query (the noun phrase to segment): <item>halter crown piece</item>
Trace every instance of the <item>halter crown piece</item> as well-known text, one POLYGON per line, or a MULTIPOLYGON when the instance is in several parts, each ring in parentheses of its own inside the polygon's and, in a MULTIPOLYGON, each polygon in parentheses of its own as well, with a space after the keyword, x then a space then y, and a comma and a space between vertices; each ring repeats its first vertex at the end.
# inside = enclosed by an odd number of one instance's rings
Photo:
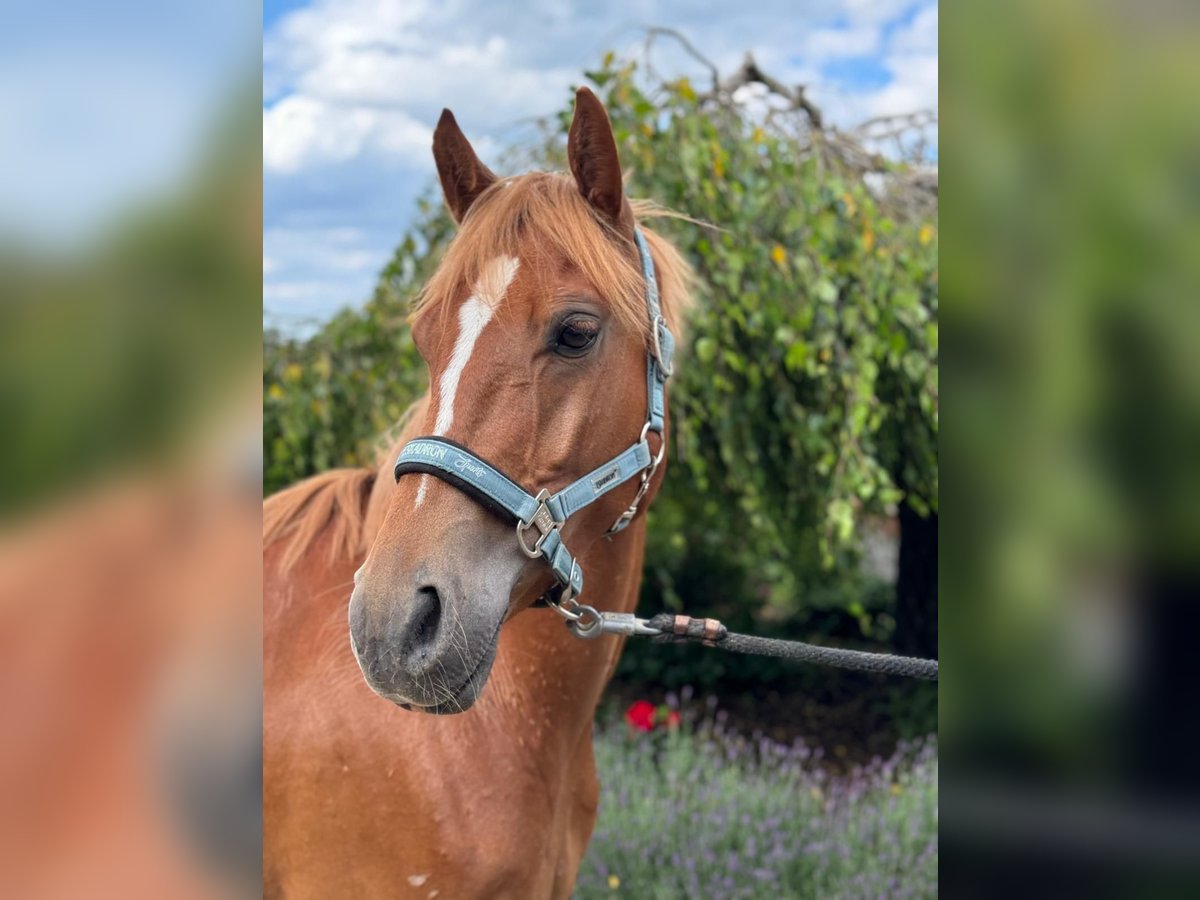
POLYGON ((446 481, 490 509, 516 521, 516 538, 521 549, 531 558, 544 558, 552 569, 560 585, 546 599, 578 632, 600 620, 597 611, 576 601, 583 587, 583 572, 563 542, 561 530, 568 518, 605 494, 641 474, 641 484, 632 502, 606 533, 612 535, 624 529, 634 517, 664 454, 665 383, 672 373, 674 339, 662 314, 653 261, 641 230, 635 227, 634 236, 641 260, 653 346, 647 357, 648 416, 636 444, 556 493, 543 489, 533 496, 492 465, 458 443, 438 436, 418 437, 403 446, 393 471, 397 480, 406 473, 426 473, 446 481), (653 457, 646 437, 651 430, 660 436, 660 451, 653 457))

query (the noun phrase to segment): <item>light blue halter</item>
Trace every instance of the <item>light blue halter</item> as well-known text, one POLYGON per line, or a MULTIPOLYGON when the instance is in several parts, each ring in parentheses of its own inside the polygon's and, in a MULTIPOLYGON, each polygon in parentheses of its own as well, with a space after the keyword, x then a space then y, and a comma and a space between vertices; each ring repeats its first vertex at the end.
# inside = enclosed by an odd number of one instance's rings
POLYGON ((453 441, 435 436, 414 438, 402 448, 395 467, 395 477, 414 472, 433 475, 455 486, 489 508, 516 520, 516 537, 522 551, 532 558, 545 558, 561 585, 559 599, 547 601, 574 624, 579 622, 583 608, 576 600, 583 587, 583 572, 563 542, 561 529, 569 517, 610 491, 641 474, 641 484, 632 502, 606 533, 613 534, 623 530, 634 517, 665 452, 665 384, 672 372, 674 339, 662 314, 653 261, 641 230, 635 227, 634 233, 646 286, 646 302, 651 323, 652 349, 647 355, 648 414, 636 444, 553 495, 543 489, 533 496, 485 460, 453 441), (660 435, 660 451, 653 457, 646 436, 652 431, 660 435))

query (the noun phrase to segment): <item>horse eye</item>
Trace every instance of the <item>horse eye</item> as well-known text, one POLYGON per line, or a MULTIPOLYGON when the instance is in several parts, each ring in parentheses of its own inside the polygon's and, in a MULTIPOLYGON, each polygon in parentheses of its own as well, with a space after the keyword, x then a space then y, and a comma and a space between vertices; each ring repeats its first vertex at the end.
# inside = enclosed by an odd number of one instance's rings
POLYGON ((594 318, 577 316, 566 320, 560 325, 555 336, 554 349, 561 355, 571 357, 580 356, 587 352, 594 344, 599 334, 599 324, 594 318))

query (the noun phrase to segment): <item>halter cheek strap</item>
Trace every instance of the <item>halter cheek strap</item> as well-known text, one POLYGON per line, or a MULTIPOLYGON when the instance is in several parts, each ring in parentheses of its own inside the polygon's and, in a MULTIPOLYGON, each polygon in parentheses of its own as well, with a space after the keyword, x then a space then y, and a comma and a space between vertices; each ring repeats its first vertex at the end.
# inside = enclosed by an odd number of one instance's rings
MULTIPOLYGON (((635 227, 635 241, 640 254, 652 335, 652 348, 647 357, 648 414, 637 443, 553 495, 544 489, 534 496, 495 467, 460 444, 441 436, 417 437, 403 446, 394 470, 396 479, 407 473, 429 474, 448 482, 498 514, 516 520, 516 538, 522 550, 532 558, 546 558, 562 589, 560 604, 575 599, 583 588, 583 572, 563 542, 561 529, 570 516, 640 474, 642 482, 633 501, 608 531, 609 535, 623 530, 635 516, 664 454, 665 384, 672 372, 674 340, 662 314, 653 261, 641 230, 635 227), (659 454, 652 456, 647 437, 652 430, 660 435, 659 454)), ((578 620, 579 615, 559 608, 570 619, 578 620)))

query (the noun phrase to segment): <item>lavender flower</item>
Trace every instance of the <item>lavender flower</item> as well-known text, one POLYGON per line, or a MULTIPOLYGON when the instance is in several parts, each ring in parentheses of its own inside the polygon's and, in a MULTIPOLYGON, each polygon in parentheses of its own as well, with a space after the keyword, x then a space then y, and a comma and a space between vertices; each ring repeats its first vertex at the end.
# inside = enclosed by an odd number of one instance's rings
POLYGON ((901 896, 937 896, 937 739, 903 743, 893 755, 836 775, 823 763, 823 751, 798 741, 786 745, 757 734, 748 739, 726 730, 726 718, 711 697, 695 715, 688 707, 695 693, 687 686, 667 702, 682 705, 686 726, 667 733, 640 734, 631 740, 621 722, 597 725, 595 745, 601 788, 599 820, 576 882, 576 898, 612 897, 609 877, 614 874, 638 896, 789 897, 901 896))

